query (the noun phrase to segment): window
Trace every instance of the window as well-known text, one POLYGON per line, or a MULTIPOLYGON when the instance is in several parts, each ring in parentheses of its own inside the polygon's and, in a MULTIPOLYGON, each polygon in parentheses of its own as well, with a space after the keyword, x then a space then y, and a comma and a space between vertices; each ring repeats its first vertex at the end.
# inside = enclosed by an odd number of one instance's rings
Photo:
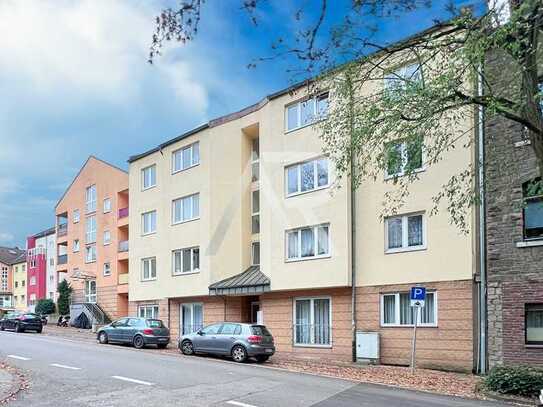
POLYGON ((386 160, 386 178, 401 176, 406 175, 404 174, 423 170, 423 146, 422 137, 409 141, 398 141, 389 143, 385 146, 386 160))
POLYGON ((103 213, 106 213, 111 212, 111 199, 109 198, 105 198, 103 202, 103 213))
POLYGON ((231 336, 236 335, 240 335, 241 331, 241 327, 239 324, 231 323, 224 323, 221 328, 220 333, 222 335, 229 335, 231 336))
POLYGON ((523 189, 524 205, 523 210, 524 232, 524 239, 543 239, 543 181, 539 178, 535 179, 535 180, 528 182, 523 185, 523 189))
POLYGON ((51 267, 54 266, 54 258, 50 258, 49 260, 49 264, 51 267))
POLYGON ((96 245, 91 245, 86 247, 85 260, 86 263, 96 262, 96 245))
POLYGON ((80 214, 79 209, 75 209, 73 212, 73 223, 78 223, 80 220, 80 214))
POLYGON ((25 287, 26 282, 24 281, 26 280, 22 280, 22 287, 25 287))
POLYGON ((155 280, 156 278, 156 260, 155 256, 150 258, 145 258, 141 260, 142 264, 142 281, 155 280))
POLYGON ((105 230, 103 236, 103 244, 105 245, 109 245, 111 242, 111 234, 109 230, 105 230))
POLYGON ((159 315, 159 309, 158 305, 143 305, 138 307, 138 314, 140 318, 153 319, 157 319, 159 315))
POLYGON ((142 178, 142 189, 145 190, 155 186, 156 184, 156 165, 151 165, 141 170, 142 178))
POLYGON ((34 276, 33 275, 30 279, 30 286, 35 286, 36 284, 36 277, 34 276))
POLYGON ((193 273, 199 271, 199 261, 200 263, 199 248, 196 247, 192 248, 177 250, 172 251, 173 275, 178 275, 186 273, 193 273))
POLYGON ((286 106, 285 113, 286 131, 291 131, 311 124, 325 117, 328 112, 328 92, 319 96, 286 106))
POLYGON ((420 64, 409 64, 387 74, 384 80, 384 87, 387 95, 393 95, 406 89, 411 86, 416 86, 421 83, 422 75, 421 76, 422 70, 420 64))
POLYGON ((413 250, 417 250, 426 248, 426 238, 425 225, 422 214, 414 214, 410 215, 407 215, 391 217, 385 219, 385 251, 388 253, 413 250))
POLYGON ((252 176, 252 182, 255 182, 259 180, 259 140, 260 139, 256 138, 252 140, 251 166, 252 176))
MULTIPOLYGON (((411 307, 409 293, 392 293, 381 295, 381 326, 393 326, 406 325, 410 326, 414 324, 416 313, 416 307, 411 307)), ((437 292, 426 292, 425 306, 421 308, 420 315, 417 325, 425 326, 437 326, 437 292)))
POLYGON ((92 186, 86 188, 86 213, 96 212, 96 198, 97 200, 96 191, 96 185, 90 185, 92 186))
POLYGON ((543 345, 543 304, 525 304, 525 325, 526 329, 525 336, 526 344, 543 345))
POLYGON ((287 196, 293 195, 304 192, 325 188, 329 186, 329 175, 328 160, 326 157, 317 159, 297 164, 286 167, 286 192, 287 196))
POLYGON ((175 224, 199 218, 199 193, 177 199, 172 201, 172 223, 175 224))
POLYGON ((259 190, 255 190, 257 191, 252 191, 252 219, 251 217, 252 224, 251 229, 252 227, 252 234, 256 234, 260 233, 260 219, 259 214, 260 208, 259 210, 260 205, 259 190))
POLYGON ((259 265, 260 263, 260 242, 253 242, 252 245, 252 249, 251 251, 252 255, 251 259, 252 261, 252 265, 259 265))
POLYGON ((331 345, 331 302, 330 298, 302 298, 295 299, 294 310, 294 318, 295 322, 294 327, 294 333, 295 345, 304 345, 327 346, 331 345))
POLYGON ((201 329, 204 334, 207 335, 214 335, 218 334, 219 331, 222 325, 223 324, 217 323, 219 324, 215 324, 207 326, 206 327, 201 329))
POLYGON ((327 224, 301 228, 288 231, 286 235, 287 256, 287 260, 300 260, 312 258, 325 257, 330 256, 329 240, 330 242, 329 229, 329 225, 327 224))
POLYGON ((86 281, 85 282, 85 301, 89 303, 96 303, 97 297, 96 280, 88 280, 86 281))
POLYGON ((73 252, 79 252, 80 248, 80 244, 78 239, 75 239, 73 242, 73 252))
POLYGON ((157 223, 156 216, 157 216, 156 211, 151 211, 142 214, 142 234, 145 235, 153 233, 157 232, 156 231, 156 221, 157 223))
POLYGON ((203 305, 200 303, 189 303, 180 305, 181 323, 181 334, 184 335, 192 333, 197 331, 203 328, 203 305))
POLYGON ((104 276, 108 276, 111 275, 111 267, 109 261, 108 263, 104 263, 103 268, 103 274, 104 276))
POLYGON ((15 281, 15 288, 18 288, 18 281, 15 281))
POLYGON ((86 242, 87 244, 96 242, 96 216, 91 216, 86 218, 86 242))
POLYGON ((175 173, 181 171, 199 164, 200 160, 199 151, 199 142, 196 143, 175 151, 172 154, 172 173, 175 173))

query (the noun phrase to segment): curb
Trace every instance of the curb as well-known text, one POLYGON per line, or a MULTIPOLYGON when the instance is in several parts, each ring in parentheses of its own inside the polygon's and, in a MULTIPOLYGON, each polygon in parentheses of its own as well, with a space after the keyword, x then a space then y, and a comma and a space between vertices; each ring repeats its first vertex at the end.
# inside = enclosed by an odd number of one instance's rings
POLYGON ((503 402, 510 403, 515 405, 522 406, 535 407, 540 405, 538 401, 535 399, 519 398, 521 397, 510 396, 503 394, 487 391, 482 392, 488 400, 503 402))
POLYGON ((29 384, 26 379, 26 376, 22 372, 15 368, 6 364, 5 362, 0 362, 0 369, 2 369, 12 376, 13 382, 11 386, 6 393, 0 395, 0 405, 5 404, 15 399, 18 393, 29 388, 29 384))

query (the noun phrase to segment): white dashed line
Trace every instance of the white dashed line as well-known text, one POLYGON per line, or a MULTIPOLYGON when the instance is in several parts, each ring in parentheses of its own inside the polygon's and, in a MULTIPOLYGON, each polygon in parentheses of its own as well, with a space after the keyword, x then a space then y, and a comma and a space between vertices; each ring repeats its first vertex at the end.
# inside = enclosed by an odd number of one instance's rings
POLYGON ((15 355, 7 355, 7 357, 14 359, 26 361, 31 360, 31 358, 15 355))
POLYGON ((112 378, 125 381, 134 383, 139 384, 150 386, 154 384, 155 383, 152 383, 136 379, 120 376, 112 376, 112 378))
POLYGON ((67 369, 72 370, 82 370, 80 369, 82 368, 76 367, 65 365, 53 363, 53 364, 49 365, 51 366, 59 368, 67 369))
POLYGON ((256 406, 249 404, 244 403, 232 400, 225 402, 228 404, 237 406, 242 407, 256 407, 256 406))

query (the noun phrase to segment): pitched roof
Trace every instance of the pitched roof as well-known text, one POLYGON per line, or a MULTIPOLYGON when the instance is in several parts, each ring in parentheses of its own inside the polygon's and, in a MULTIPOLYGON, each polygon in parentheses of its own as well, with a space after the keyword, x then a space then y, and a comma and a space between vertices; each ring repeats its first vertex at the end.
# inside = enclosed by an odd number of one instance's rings
POLYGON ((26 260, 26 251, 18 248, 19 247, 10 248, 12 247, 0 247, 0 262, 9 265, 20 263, 26 260))
POLYGON ((269 291, 271 282, 269 278, 260 271, 260 266, 255 265, 248 268, 248 269, 241 273, 214 283, 209 286, 210 295, 241 294, 255 293, 269 291))

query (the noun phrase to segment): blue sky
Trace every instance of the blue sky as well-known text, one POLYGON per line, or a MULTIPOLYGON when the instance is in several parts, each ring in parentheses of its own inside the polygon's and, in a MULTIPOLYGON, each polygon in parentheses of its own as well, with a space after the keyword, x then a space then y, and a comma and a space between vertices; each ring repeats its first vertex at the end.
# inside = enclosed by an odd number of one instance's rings
MULTIPOLYGON (((139 0, 1 0, 0 5, 0 87, 1 91, 0 106, 0 245, 25 245, 25 237, 54 225, 54 206, 88 156, 93 155, 126 169, 128 156, 139 153, 217 116, 240 109, 257 101, 265 95, 288 86, 293 77, 285 70, 296 62, 277 60, 259 64, 255 70, 245 66, 255 58, 271 54, 270 45, 279 33, 288 37, 296 26, 293 16, 294 5, 284 0, 270 0, 259 13, 259 24, 256 28, 251 25, 245 12, 239 9, 242 0, 208 1, 203 12, 200 34, 194 42, 184 47, 170 45, 153 66, 146 63, 154 17, 164 2, 139 0)), ((442 3, 434 7, 403 15, 402 20, 392 19, 379 22, 378 40, 394 41, 431 26, 434 18, 443 12, 442 3)), ((349 0, 336 0, 326 23, 327 28, 340 17, 349 0)))

